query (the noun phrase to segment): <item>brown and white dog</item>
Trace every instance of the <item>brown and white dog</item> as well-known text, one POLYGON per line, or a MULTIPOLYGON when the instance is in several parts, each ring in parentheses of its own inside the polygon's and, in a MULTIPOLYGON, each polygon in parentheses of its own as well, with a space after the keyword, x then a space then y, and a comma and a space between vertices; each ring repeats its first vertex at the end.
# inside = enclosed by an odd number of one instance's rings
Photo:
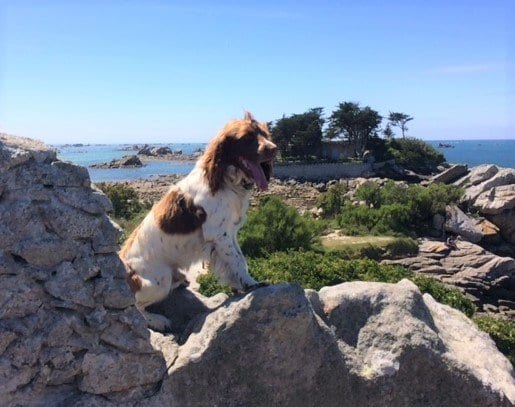
POLYGON ((249 274, 247 264, 237 241, 237 233, 245 220, 253 183, 261 190, 267 189, 277 148, 271 139, 267 124, 257 122, 250 113, 246 113, 244 119, 229 122, 209 145, 190 173, 170 189, 154 207, 128 239, 120 252, 120 256, 130 273, 128 282, 135 295, 137 308, 142 312, 151 328, 162 331, 169 328, 169 320, 163 316, 144 311, 147 306, 161 300, 184 279, 181 272, 200 260, 207 261, 220 282, 229 285, 235 290, 245 293, 259 285, 249 274))

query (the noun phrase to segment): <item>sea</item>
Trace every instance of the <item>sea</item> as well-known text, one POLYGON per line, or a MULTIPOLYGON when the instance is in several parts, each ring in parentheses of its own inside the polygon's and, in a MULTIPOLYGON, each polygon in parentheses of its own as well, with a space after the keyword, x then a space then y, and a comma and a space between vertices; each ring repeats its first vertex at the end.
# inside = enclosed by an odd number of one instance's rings
MULTIPOLYGON (((58 158, 64 161, 69 161, 88 168, 92 182, 102 182, 121 181, 143 179, 151 179, 160 175, 179 174, 188 174, 193 168, 194 164, 190 162, 176 161, 151 161, 147 163, 142 167, 138 168, 102 169, 90 167, 91 165, 109 162, 114 159, 118 159, 126 155, 136 154, 137 152, 132 145, 126 144, 74 144, 72 145, 55 145, 53 146, 57 151, 58 158)), ((151 144, 152 147, 160 147, 164 146, 168 147, 173 151, 181 150, 183 154, 188 155, 192 154, 199 150, 205 150, 206 143, 172 143, 170 144, 151 144)))
MULTIPOLYGON (((129 144, 76 144, 72 145, 55 145, 59 159, 87 167, 93 182, 102 182, 144 179, 151 179, 160 175, 179 174, 186 174, 190 172, 194 164, 190 162, 174 161, 153 161, 140 168, 116 169, 105 169, 89 168, 93 164, 104 163, 136 152, 129 144)), ((459 163, 466 164, 471 167, 483 164, 493 164, 503 167, 515 168, 515 140, 432 140, 426 142, 445 155, 448 163, 459 163)), ((200 149, 205 149, 206 143, 173 143, 171 144, 151 144, 157 147, 166 146, 175 151, 180 150, 185 154, 192 154, 200 149)))

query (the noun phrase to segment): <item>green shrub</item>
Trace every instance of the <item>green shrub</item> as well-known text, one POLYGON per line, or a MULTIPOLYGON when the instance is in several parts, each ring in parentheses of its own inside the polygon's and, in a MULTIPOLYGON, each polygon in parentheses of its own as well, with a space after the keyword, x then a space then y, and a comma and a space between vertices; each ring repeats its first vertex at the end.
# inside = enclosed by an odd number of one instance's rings
POLYGON ((398 165, 421 174, 429 174, 434 171, 435 171, 437 166, 445 162, 445 158, 443 154, 439 152, 433 147, 422 140, 411 138, 391 139, 387 144, 388 150, 388 155, 392 156, 398 165))
POLYGON ((316 236, 321 232, 322 224, 310 218, 308 215, 304 216, 299 215, 296 209, 285 204, 278 198, 273 196, 269 196, 262 199, 258 208, 250 211, 246 222, 239 234, 239 240, 241 248, 244 254, 251 257, 267 255, 276 251, 284 251, 290 249, 302 249, 307 250, 311 248, 316 236))
POLYGON ((428 293, 437 301, 459 310, 469 317, 473 315, 476 310, 476 306, 468 299, 463 295, 459 289, 449 287, 438 281, 432 278, 420 275, 414 275, 410 279, 418 286, 422 293, 428 293))
POLYGON ((200 285, 199 292, 203 295, 209 297, 222 292, 232 297, 232 292, 230 287, 223 285, 219 284, 216 278, 213 273, 210 272, 205 274, 201 275, 197 278, 197 281, 200 285))
POLYGON ((320 194, 317 200, 317 206, 322 209, 322 213, 325 218, 334 217, 336 214, 340 213, 343 206, 348 199, 344 196, 348 192, 348 188, 344 185, 339 183, 332 186, 325 192, 320 194))
POLYGON ((353 235, 360 234, 388 234, 392 235, 399 234, 412 235, 416 232, 422 234, 432 227, 433 216, 438 213, 444 214, 446 205, 458 202, 464 191, 452 185, 432 184, 426 187, 419 185, 413 185, 405 186, 396 184, 392 181, 388 181, 381 189, 377 183, 367 182, 357 189, 356 198, 367 201, 367 205, 356 206, 350 203, 345 204, 340 215, 336 217, 337 225, 343 229, 345 233, 353 235))
POLYGON ((296 251, 274 253, 268 259, 261 258, 249 259, 249 269, 254 278, 260 281, 268 281, 275 284, 287 282, 297 282, 305 288, 319 289, 325 286, 329 286, 345 282, 358 280, 367 281, 396 282, 410 275, 404 268, 398 266, 382 265, 372 260, 346 260, 333 253, 322 254, 311 251, 304 252, 296 251))
POLYGON ((380 185, 376 182, 368 181, 363 184, 356 190, 355 196, 356 200, 365 201, 366 205, 369 207, 379 208, 381 205, 381 189, 380 185))
POLYGON ((511 362, 515 367, 515 322, 504 318, 488 316, 478 316, 473 318, 474 321, 479 329, 489 334, 496 344, 498 348, 511 362))
POLYGON ((110 199, 113 205, 113 210, 112 215, 116 218, 129 220, 144 211, 150 208, 151 204, 147 202, 145 203, 141 202, 136 191, 130 186, 120 183, 109 184, 105 183, 99 183, 95 185, 104 192, 110 199))
POLYGON ((389 243, 385 246, 385 255, 390 258, 396 258, 413 256, 418 253, 418 242, 412 238, 406 237, 399 237, 389 243))

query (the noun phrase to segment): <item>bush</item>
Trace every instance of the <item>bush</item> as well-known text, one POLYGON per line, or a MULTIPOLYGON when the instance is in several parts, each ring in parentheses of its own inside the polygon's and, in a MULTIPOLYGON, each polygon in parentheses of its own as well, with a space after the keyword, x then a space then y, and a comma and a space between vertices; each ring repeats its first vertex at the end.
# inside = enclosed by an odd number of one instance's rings
POLYGON ((366 205, 369 207, 379 208, 381 205, 381 188, 379 184, 372 181, 368 181, 363 184, 356 190, 355 196, 356 200, 365 201, 366 205))
POLYGON ((127 185, 119 183, 112 184, 100 183, 95 185, 104 192, 110 199, 113 205, 113 211, 112 213, 115 218, 124 219, 128 220, 140 214, 151 207, 151 204, 147 202, 144 203, 140 201, 137 193, 133 188, 127 185))
POLYGON ((489 334, 496 344, 498 348, 511 362, 515 367, 515 322, 507 319, 497 317, 485 316, 478 316, 473 318, 474 321, 479 329, 489 334))
POLYGON ((308 250, 311 248, 315 238, 320 232, 323 225, 312 219, 308 216, 303 216, 299 215, 296 209, 285 204, 278 198, 273 196, 269 196, 262 199, 258 208, 249 212, 247 221, 239 233, 239 240, 241 248, 244 254, 251 257, 260 256, 264 256, 277 251, 284 251, 290 249, 301 249, 308 250))
POLYGON ((414 275, 411 279, 419 288, 422 293, 428 293, 437 301, 459 310, 469 317, 470 317, 476 312, 476 306, 467 298, 463 295, 459 289, 448 287, 442 283, 432 278, 420 275, 414 275))
POLYGON ((325 286, 329 286, 345 282, 358 280, 367 281, 396 282, 410 275, 404 268, 398 266, 382 265, 372 260, 345 260, 334 253, 321 254, 311 251, 304 252, 296 251, 274 253, 267 259, 261 258, 249 259, 249 269, 254 278, 260 281, 268 281, 274 284, 289 282, 297 282, 305 288, 319 289, 325 286))
POLYGON ((445 162, 445 158, 443 154, 439 152, 430 145, 421 140, 413 138, 391 139, 387 144, 388 150, 388 154, 394 158, 396 162, 396 164, 420 174, 429 174, 435 171, 437 166, 445 162))
POLYGON ((400 237, 389 243, 385 246, 386 256, 390 258, 397 258, 413 256, 418 253, 418 242, 412 238, 406 237, 400 237))
POLYGON ((203 295, 209 297, 213 296, 221 292, 222 292, 232 297, 232 292, 230 287, 223 285, 219 284, 216 278, 213 273, 210 272, 205 274, 201 275, 197 278, 197 281, 200 285, 199 292, 203 295))
POLYGON ((355 197, 366 201, 368 205, 356 206, 348 203, 343 206, 341 215, 336 218, 338 226, 342 228, 347 234, 400 234, 411 235, 415 232, 423 234, 432 227, 432 220, 435 213, 444 214, 446 205, 458 202, 464 191, 452 185, 432 184, 426 187, 419 185, 402 186, 389 180, 381 189, 377 183, 367 182, 357 189, 355 197))
POLYGON ((334 217, 336 214, 340 213, 343 206, 348 199, 344 196, 348 192, 348 188, 344 185, 339 183, 332 186, 325 192, 320 194, 317 200, 317 206, 321 208, 323 216, 326 218, 334 217))

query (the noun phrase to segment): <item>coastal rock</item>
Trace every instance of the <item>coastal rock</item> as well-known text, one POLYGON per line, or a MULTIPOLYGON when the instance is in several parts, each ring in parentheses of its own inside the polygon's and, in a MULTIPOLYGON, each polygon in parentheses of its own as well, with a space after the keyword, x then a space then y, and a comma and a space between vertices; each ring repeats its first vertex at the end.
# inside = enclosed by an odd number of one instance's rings
POLYGON ((125 281, 126 271, 117 255, 97 254, 107 248, 118 251, 118 232, 105 213, 112 205, 102 193, 91 188, 86 168, 58 161, 54 151, 35 141, 2 135, 0 139, 0 184, 3 188, 0 209, 0 328, 0 404, 8 406, 57 405, 70 405, 67 400, 80 392, 101 394, 104 406, 110 400, 120 400, 119 390, 123 390, 125 400, 129 402, 156 387, 165 374, 165 361, 159 350, 152 348, 144 319, 133 307, 134 298, 125 281))
POLYGON ((128 156, 125 156, 118 160, 113 159, 111 162, 107 163, 99 164, 94 164, 90 166, 93 168, 127 168, 142 167, 143 164, 137 155, 132 155, 128 156))
POLYGON ((484 164, 472 168, 468 174, 455 182, 454 184, 461 187, 469 186, 473 186, 481 183, 491 178, 499 171, 498 167, 492 164, 484 164))
POLYGON ((464 175, 468 172, 468 166, 461 164, 455 164, 436 175, 431 178, 430 181, 436 183, 441 183, 448 184, 453 182, 464 175))
POLYGON ((459 312, 436 302, 428 295, 422 296, 416 286, 407 280, 394 284, 354 282, 323 288, 319 293, 292 285, 273 286, 259 289, 210 313, 179 349, 177 360, 171 367, 160 392, 151 401, 181 405, 210 405, 214 399, 221 405, 234 406, 242 405, 379 406, 389 405, 408 406, 437 405, 455 406, 470 405, 495 406, 508 405, 515 400, 515 384, 511 365, 497 350, 487 335, 478 331, 474 324, 459 312))
POLYGON ((511 244, 515 246, 515 209, 511 209, 495 215, 491 216, 490 219, 493 223, 499 227, 501 234, 506 241, 511 244))
POLYGON ((173 154, 173 151, 168 147, 156 147, 151 149, 152 155, 159 156, 173 154))
POLYGON ((444 230, 450 232, 454 233, 474 243, 480 242, 484 236, 480 228, 478 228, 476 222, 468 216, 455 205, 446 206, 446 220, 444 224, 444 230))
POLYGON ((495 187, 498 187, 503 185, 507 185, 515 183, 515 169, 509 168, 502 168, 497 171, 493 176, 478 184, 466 188, 465 193, 463 200, 466 202, 470 202, 473 203, 478 196, 487 191, 495 187))
POLYGON ((515 183, 511 184, 494 187, 480 194, 475 200, 473 204, 476 209, 481 213, 491 215, 500 214, 501 212, 515 208, 515 183))
MULTIPOLYGON (((515 259, 508 257, 500 257, 489 252, 477 245, 457 239, 454 243, 456 247, 451 247, 442 242, 424 239, 419 246, 419 254, 414 257, 396 260, 383 260, 383 264, 396 264, 404 266, 414 272, 428 275, 441 281, 459 288, 481 309, 493 309, 497 312, 500 312, 501 301, 513 301, 515 297, 515 259)), ((515 307, 510 307, 502 312, 509 316, 515 307)))

